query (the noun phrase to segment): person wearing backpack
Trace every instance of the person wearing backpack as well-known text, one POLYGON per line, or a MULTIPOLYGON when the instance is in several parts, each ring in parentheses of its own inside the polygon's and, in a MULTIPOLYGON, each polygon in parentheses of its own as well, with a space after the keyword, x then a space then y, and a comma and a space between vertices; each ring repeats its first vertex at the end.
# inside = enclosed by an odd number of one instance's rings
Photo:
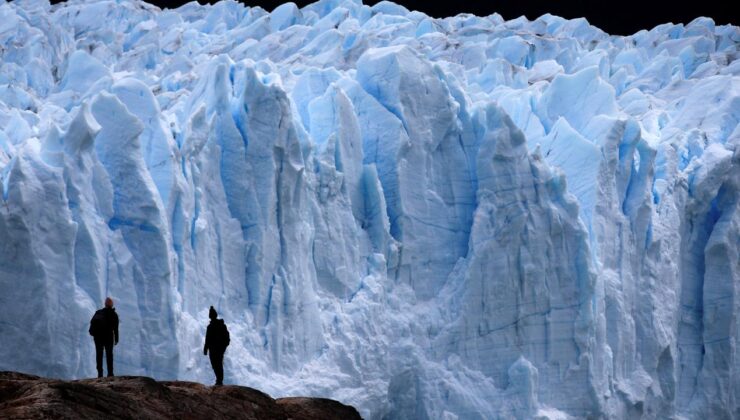
POLYGON ((204 349, 204 355, 209 355, 212 367, 216 376, 216 381, 215 385, 219 386, 223 384, 223 359, 225 351, 230 342, 229 332, 223 320, 217 318, 218 314, 212 305, 209 312, 210 323, 207 328, 204 349))
POLYGON ((105 307, 95 312, 90 322, 89 334, 93 336, 96 350, 96 366, 99 378, 103 376, 103 369, 102 364, 103 350, 106 353, 106 357, 108 377, 113 377, 113 346, 118 344, 119 338, 119 319, 113 306, 113 301, 109 296, 105 300, 105 307))

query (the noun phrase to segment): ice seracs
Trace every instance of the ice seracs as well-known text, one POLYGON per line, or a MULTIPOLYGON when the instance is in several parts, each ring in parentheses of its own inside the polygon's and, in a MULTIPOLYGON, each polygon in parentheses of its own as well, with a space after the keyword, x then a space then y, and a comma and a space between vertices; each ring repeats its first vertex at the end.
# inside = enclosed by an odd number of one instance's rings
POLYGON ((437 19, 386 1, 370 7, 358 1, 323 0, 301 8, 289 2, 270 12, 229 1, 164 10, 139 1, 70 1, 54 5, 42 0, 0 3, 0 348, 0 368, 68 378, 93 376, 93 346, 87 334, 88 318, 106 295, 115 296, 121 320, 117 372, 208 382, 210 368, 200 352, 208 308, 212 304, 228 322, 233 339, 225 358, 226 381, 258 387, 274 395, 327 396, 357 407, 365 418, 736 418, 740 409, 740 357, 737 353, 740 274, 740 59, 740 28, 699 17, 687 25, 666 24, 625 37, 608 35, 583 19, 568 20, 547 14, 534 20, 468 15, 437 19))

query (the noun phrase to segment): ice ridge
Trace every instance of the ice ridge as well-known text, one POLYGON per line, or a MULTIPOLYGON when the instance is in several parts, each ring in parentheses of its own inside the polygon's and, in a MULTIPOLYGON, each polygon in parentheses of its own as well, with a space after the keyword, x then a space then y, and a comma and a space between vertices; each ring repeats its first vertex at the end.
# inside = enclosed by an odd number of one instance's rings
POLYGON ((463 14, 438 20, 387 1, 369 7, 358 0, 321 0, 302 8, 287 2, 271 12, 229 1, 164 10, 140 1, 74 0, 52 5, 46 0, 0 1, 0 348, 0 368, 62 378, 92 377, 94 353, 86 322, 105 296, 114 297, 122 323, 116 362, 119 373, 210 382, 210 367, 200 353, 208 307, 214 305, 230 325, 232 341, 226 356, 226 381, 260 388, 274 396, 301 395, 329 397, 357 407, 364 418, 463 419, 522 418, 740 418, 740 28, 700 17, 688 24, 665 24, 627 36, 611 36, 581 19, 568 20, 547 14, 533 20, 463 14))

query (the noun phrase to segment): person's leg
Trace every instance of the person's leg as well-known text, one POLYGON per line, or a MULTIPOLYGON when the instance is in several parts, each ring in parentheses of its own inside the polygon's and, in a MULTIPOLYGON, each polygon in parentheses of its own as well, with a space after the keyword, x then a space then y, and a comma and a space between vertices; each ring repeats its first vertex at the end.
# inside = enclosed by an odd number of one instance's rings
POLYGON ((109 340, 109 341, 105 343, 105 347, 107 367, 108 376, 110 377, 114 376, 113 365, 113 348, 114 344, 112 340, 109 340))
POLYGON ((222 385, 223 383, 223 364, 224 352, 219 352, 221 353, 217 353, 217 368, 216 372, 217 380, 217 384, 222 385))
POLYGON ((217 376, 217 364, 215 354, 215 353, 211 348, 208 353, 210 362, 215 375, 217 376))
POLYGON ((223 367, 222 369, 223 354, 216 351, 210 350, 209 352, 209 356, 212 368, 216 377, 216 385, 221 385, 223 381, 223 367))
POLYGON ((96 356, 96 365, 98 376, 99 378, 103 376, 102 358, 103 356, 103 343, 98 341, 99 340, 95 340, 96 356))

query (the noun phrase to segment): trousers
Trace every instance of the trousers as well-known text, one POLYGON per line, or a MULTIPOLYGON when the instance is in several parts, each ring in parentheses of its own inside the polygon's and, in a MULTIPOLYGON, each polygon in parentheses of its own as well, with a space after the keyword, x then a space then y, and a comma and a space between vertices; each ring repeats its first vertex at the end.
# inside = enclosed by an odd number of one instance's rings
POLYGON ((103 367, 102 365, 103 351, 105 351, 106 355, 107 368, 108 376, 113 376, 113 348, 114 344, 112 339, 108 340, 102 339, 95 339, 96 355, 96 365, 98 377, 103 377, 103 367))
POLYGON ((223 384, 223 365, 224 351, 219 351, 209 350, 209 356, 210 360, 214 373, 216 376, 216 384, 221 385, 223 384))

